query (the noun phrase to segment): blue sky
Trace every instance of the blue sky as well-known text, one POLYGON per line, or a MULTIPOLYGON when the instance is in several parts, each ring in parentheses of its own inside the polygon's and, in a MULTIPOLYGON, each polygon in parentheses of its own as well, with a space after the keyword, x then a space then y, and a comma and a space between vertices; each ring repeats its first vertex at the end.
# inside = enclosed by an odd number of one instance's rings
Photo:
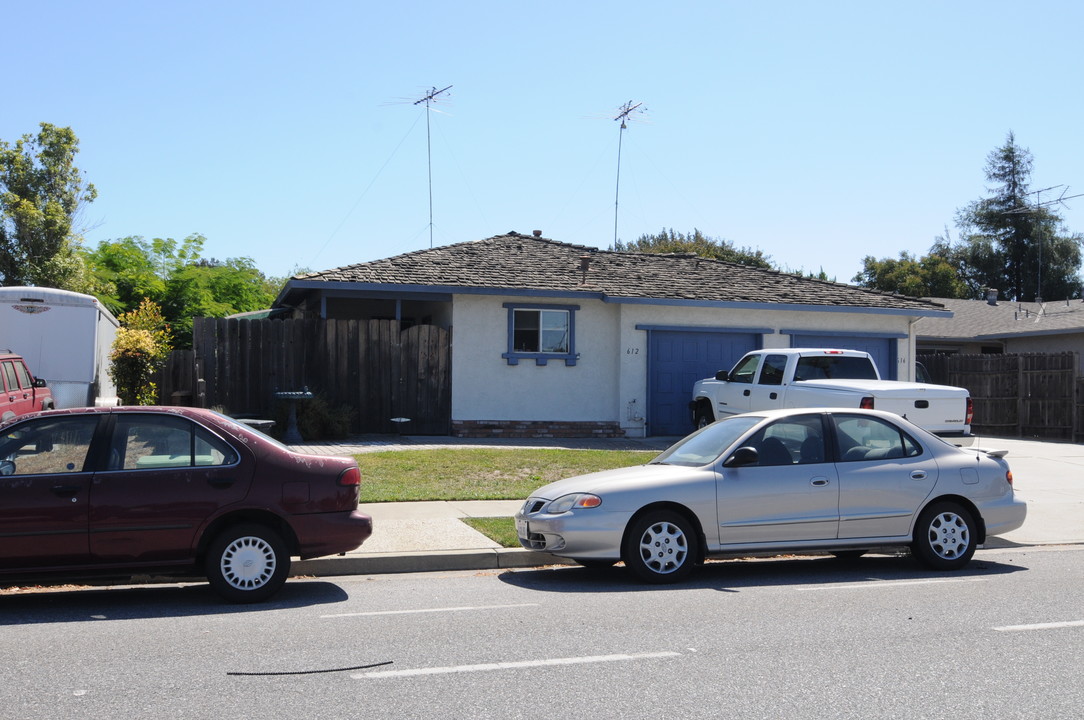
MULTIPOLYGON (((625 241, 666 228, 703 233, 764 251, 778 264, 850 282, 865 256, 923 255, 962 205, 986 195, 985 159, 1011 132, 1034 156, 1033 189, 1067 184, 1069 194, 1084 193, 1084 115, 1079 37, 1084 5, 1076 2, 671 2, 295 2, 76 2, 0 0, 5 32, 0 54, 5 72, 0 138, 10 142, 45 122, 72 127, 82 143, 77 163, 100 194, 80 218, 88 243, 134 235, 181 238, 198 231, 207 237, 205 256, 250 257, 268 275, 332 268, 430 247, 426 112, 412 103, 432 88, 452 87, 430 120, 434 245, 470 241, 514 230, 605 249, 614 241, 619 126, 612 117, 625 101, 642 102, 647 111, 630 124, 622 139, 618 236, 625 241)), ((1061 211, 1071 231, 1084 233, 1084 196, 1061 211)))

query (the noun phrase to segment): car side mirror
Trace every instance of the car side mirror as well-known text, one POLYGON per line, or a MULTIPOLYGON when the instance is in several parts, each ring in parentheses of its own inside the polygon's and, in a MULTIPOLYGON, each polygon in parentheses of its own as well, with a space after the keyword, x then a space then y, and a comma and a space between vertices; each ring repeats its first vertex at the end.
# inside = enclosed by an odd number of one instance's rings
POLYGON ((14 462, 9 460, 0 461, 0 476, 9 476, 15 474, 16 466, 14 462))
POLYGON ((32 383, 32 386, 36 388, 43 388, 47 387, 46 379, 40 378, 35 378, 32 383))
POLYGON ((741 467, 758 463, 758 452, 755 448, 748 446, 743 446, 734 451, 723 463, 723 467, 741 467))
POLYGON ((729 376, 729 371, 725 370, 719 370, 715 375, 715 379, 719 381, 729 381, 730 377, 729 376))

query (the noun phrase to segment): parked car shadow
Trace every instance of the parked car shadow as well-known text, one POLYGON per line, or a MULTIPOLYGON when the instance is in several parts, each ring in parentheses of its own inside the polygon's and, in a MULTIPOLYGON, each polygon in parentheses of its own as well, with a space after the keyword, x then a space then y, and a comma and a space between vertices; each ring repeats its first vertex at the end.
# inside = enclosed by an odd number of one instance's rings
POLYGON ((814 586, 907 581, 946 581, 986 577, 1024 571, 1028 567, 976 558, 964 569, 954 572, 941 572, 925 569, 907 555, 885 555, 871 554, 859 558, 841 559, 829 556, 794 556, 713 560, 698 568, 687 581, 671 585, 652 585, 639 582, 621 565, 600 569, 571 566, 551 566, 543 569, 505 572, 500 575, 501 580, 511 585, 539 591, 568 593, 583 592, 677 591, 692 589, 712 589, 722 592, 740 592, 746 588, 777 586, 814 586))
POLYGON ((205 583, 181 583, 113 586, 66 586, 44 587, 22 592, 0 592, 0 626, 73 622, 81 622, 93 619, 101 621, 181 617, 262 612, 277 609, 289 609, 338 603, 347 600, 347 593, 337 585, 325 581, 291 580, 269 601, 252 604, 232 604, 223 600, 205 583))

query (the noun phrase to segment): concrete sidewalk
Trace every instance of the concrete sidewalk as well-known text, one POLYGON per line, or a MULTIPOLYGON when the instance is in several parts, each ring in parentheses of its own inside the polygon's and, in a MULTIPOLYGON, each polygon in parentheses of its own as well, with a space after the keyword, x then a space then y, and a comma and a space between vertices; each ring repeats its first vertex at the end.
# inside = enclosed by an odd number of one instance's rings
MULTIPOLYGON (((545 553, 501 547, 463 522, 461 518, 513 516, 524 499, 499 501, 421 502, 364 504, 358 508, 374 518, 374 534, 362 547, 343 556, 294 562, 292 574, 320 576, 450 570, 489 569, 564 564, 570 562, 545 553)), ((1023 528, 988 540, 986 548, 1060 544, 1084 544, 1084 445, 1014 439, 980 437, 963 439, 961 444, 990 449, 1007 449, 1017 494, 1028 502, 1028 516, 1023 528)), ((558 448, 662 451, 678 438, 611 439, 482 440, 450 438, 378 436, 347 443, 318 443, 290 446, 296 451, 316 454, 351 455, 368 452, 445 447, 558 448)))

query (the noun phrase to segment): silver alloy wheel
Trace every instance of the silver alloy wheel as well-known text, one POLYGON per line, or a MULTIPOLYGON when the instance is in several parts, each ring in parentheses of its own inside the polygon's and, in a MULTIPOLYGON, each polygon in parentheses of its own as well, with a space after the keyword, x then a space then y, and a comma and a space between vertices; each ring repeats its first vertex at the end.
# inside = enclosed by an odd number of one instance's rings
POLYGON ((220 562, 222 578, 232 587, 241 590, 253 590, 261 587, 271 580, 277 567, 277 556, 274 548, 266 539, 256 536, 247 535, 234 539, 222 552, 220 562))
POLYGON ((644 564, 652 571, 661 575, 673 573, 682 567, 688 558, 688 540, 682 528, 672 522, 662 521, 648 526, 641 537, 639 545, 639 552, 644 564))
POLYGON ((954 560, 958 558, 969 548, 971 540, 969 528, 967 522, 957 513, 950 511, 945 511, 934 516, 930 521, 928 528, 928 541, 931 550, 939 557, 946 560, 954 560))

